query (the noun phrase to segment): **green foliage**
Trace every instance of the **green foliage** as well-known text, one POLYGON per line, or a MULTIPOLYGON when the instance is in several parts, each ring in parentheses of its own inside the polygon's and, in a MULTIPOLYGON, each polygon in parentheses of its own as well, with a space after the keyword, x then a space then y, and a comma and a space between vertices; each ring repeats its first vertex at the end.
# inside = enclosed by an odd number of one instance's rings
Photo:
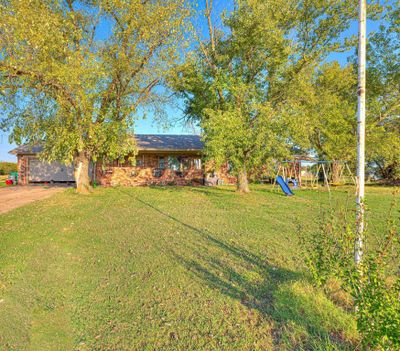
POLYGON ((266 162, 272 155, 283 157, 287 152, 283 135, 285 134, 279 124, 269 113, 271 110, 265 106, 259 106, 257 119, 252 122, 249 119, 249 114, 233 110, 225 111, 214 111, 210 109, 205 110, 206 118, 202 124, 205 134, 204 138, 206 143, 206 154, 216 162, 218 167, 228 160, 232 164, 234 171, 251 170, 256 169, 266 162))
MULTIPOLYGON (((258 167, 269 158, 285 158, 293 146, 309 147, 308 136, 310 124, 304 105, 313 93, 310 81, 317 66, 332 52, 345 49, 349 44, 348 38, 342 40, 342 34, 348 27, 352 18, 356 16, 356 6, 340 1, 331 1, 328 7, 324 1, 274 1, 270 2, 250 0, 239 2, 232 14, 223 18, 226 34, 216 32, 210 23, 210 39, 204 42, 200 41, 198 49, 188 59, 186 63, 176 69, 176 75, 171 78, 171 84, 184 100, 186 114, 190 119, 198 122, 203 129, 207 155, 219 163, 230 161, 236 172, 241 173, 258 167)), ((211 24, 210 8, 206 12, 211 24)))
POLYGON ((395 0, 386 6, 383 18, 384 20, 377 32, 373 33, 369 39, 367 77, 367 101, 368 105, 367 122, 367 135, 366 139, 367 145, 367 157, 371 164, 377 165, 379 174, 385 179, 400 179, 400 155, 398 151, 400 147, 400 66, 399 58, 400 54, 400 1, 395 0))
POLYGON ((349 290, 352 294, 354 298, 354 302, 357 307, 356 313, 358 328, 363 337, 364 344, 371 348, 379 348, 385 350, 400 350, 400 283, 399 270, 400 234, 395 226, 391 226, 386 237, 377 250, 366 255, 360 269, 351 272, 353 275, 349 277, 349 290))
POLYGON ((357 88, 357 78, 353 66, 350 65, 342 68, 337 61, 322 66, 318 71, 313 79, 314 83, 313 98, 308 101, 310 111, 312 132, 310 134, 310 144, 320 159, 331 160, 335 160, 354 161, 356 152, 356 119, 355 119, 357 104, 355 92, 357 88))
POLYGON ((12 162, 0 162, 0 175, 7 175, 11 172, 16 172, 17 170, 17 164, 12 162))
POLYGON ((117 159, 134 152, 135 146, 131 134, 135 119, 142 114, 143 107, 148 106, 157 110, 164 97, 161 89, 156 89, 162 82, 172 62, 176 62, 179 44, 183 41, 183 25, 188 13, 183 0, 132 1, 104 0, 97 1, 57 0, 35 1, 1 0, 0 5, 0 106, 4 111, 0 126, 12 130, 10 138, 18 144, 23 142, 40 143, 44 146, 42 157, 49 161, 58 160, 69 163, 80 155, 89 158, 117 159), (108 34, 100 33, 98 27, 110 26, 108 34))
MULTIPOLYGON (((400 163, 398 150, 400 146, 399 111, 399 76, 400 68, 398 58, 400 54, 399 15, 399 1, 386 2, 384 6, 369 6, 368 13, 381 23, 379 30, 370 34, 369 38, 367 76, 367 105, 366 146, 367 159, 372 173, 376 173, 385 179, 400 179, 400 163)), ((302 87, 301 91, 307 90, 307 99, 299 106, 307 111, 308 119, 304 118, 311 132, 309 135, 311 151, 316 152, 321 159, 355 161, 356 129, 355 117, 356 112, 357 70, 356 56, 353 62, 343 68, 336 62, 320 65, 311 80, 312 87, 306 89, 302 87)))
POLYGON ((330 213, 328 212, 322 212, 318 220, 319 222, 318 229, 307 233, 300 229, 302 246, 305 253, 305 261, 312 277, 317 286, 325 286, 329 279, 334 278, 343 278, 344 272, 348 269, 349 257, 352 257, 354 238, 350 225, 345 221, 348 215, 347 210, 336 210, 330 213))
MULTIPOLYGON (((400 350, 400 278, 398 274, 399 269, 400 235, 395 222, 390 222, 387 226, 387 234, 383 239, 373 243, 371 233, 367 236, 370 240, 367 248, 364 252, 362 264, 358 267, 354 266, 353 255, 353 246, 355 234, 351 229, 347 215, 335 210, 329 216, 330 220, 322 219, 325 224, 317 231, 303 236, 302 243, 305 250, 306 262, 314 282, 318 285, 326 288, 329 279, 339 280, 340 288, 352 296, 356 307, 355 316, 363 344, 366 349, 400 350)), ((392 204, 392 209, 396 209, 396 205, 392 204)))

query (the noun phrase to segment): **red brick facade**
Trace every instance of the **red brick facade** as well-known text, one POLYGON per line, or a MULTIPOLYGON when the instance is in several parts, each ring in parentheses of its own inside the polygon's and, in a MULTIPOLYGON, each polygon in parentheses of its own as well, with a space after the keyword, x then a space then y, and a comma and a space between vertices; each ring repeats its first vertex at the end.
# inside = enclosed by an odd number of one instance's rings
MULTIPOLYGON (((201 162, 201 155, 194 153, 139 153, 136 157, 136 166, 133 166, 127 161, 121 164, 117 162, 106 166, 99 164, 96 167, 96 182, 101 185, 106 186, 117 186, 115 185, 128 186, 159 185, 203 185, 208 172, 211 172, 210 167, 206 167, 206 173, 201 162)), ((215 172, 218 179, 225 184, 235 184, 236 178, 229 175, 227 167, 223 167, 219 172, 215 172)))
MULTIPOLYGON (((212 163, 203 164, 199 153, 190 152, 184 153, 170 152, 172 153, 160 152, 158 153, 140 152, 136 157, 136 166, 132 166, 128 160, 123 163, 115 162, 105 166, 99 163, 95 166, 94 179, 97 184, 104 186, 133 186, 156 185, 202 185, 206 183, 204 178, 208 178, 212 173, 215 174, 214 180, 218 180, 218 184, 235 184, 236 178, 229 174, 228 167, 221 167, 219 171, 215 171, 212 163)), ((27 185, 29 182, 29 159, 37 157, 34 155, 18 155, 18 159, 19 185, 27 185)))
POLYGON ((128 161, 122 164, 115 162, 113 164, 105 166, 101 164, 96 165, 96 182, 101 185, 106 186, 114 186, 118 185, 127 186, 154 185, 164 185, 175 184, 177 185, 202 184, 203 180, 203 170, 195 168, 194 161, 200 157, 185 155, 173 156, 179 158, 181 165, 175 165, 175 169, 168 169, 169 156, 161 154, 139 154, 136 158, 136 166, 132 166, 128 161), (183 163, 185 163, 185 167, 182 167, 183 163))

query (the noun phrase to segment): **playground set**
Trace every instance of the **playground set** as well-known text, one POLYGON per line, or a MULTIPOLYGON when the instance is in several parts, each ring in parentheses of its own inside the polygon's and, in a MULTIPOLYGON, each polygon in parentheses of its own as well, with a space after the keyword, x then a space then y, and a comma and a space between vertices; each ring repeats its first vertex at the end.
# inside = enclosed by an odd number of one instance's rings
POLYGON ((346 161, 339 161, 319 160, 309 157, 295 157, 294 160, 288 160, 276 163, 274 179, 274 188, 277 183, 283 192, 288 196, 293 196, 294 194, 290 186, 291 184, 293 189, 304 188, 317 188, 323 185, 329 192, 332 186, 342 185, 350 183, 355 185, 356 181, 350 168, 346 161))
POLYGON ((5 183, 7 186, 16 185, 18 182, 18 172, 10 172, 6 180, 5 179, 5 183))

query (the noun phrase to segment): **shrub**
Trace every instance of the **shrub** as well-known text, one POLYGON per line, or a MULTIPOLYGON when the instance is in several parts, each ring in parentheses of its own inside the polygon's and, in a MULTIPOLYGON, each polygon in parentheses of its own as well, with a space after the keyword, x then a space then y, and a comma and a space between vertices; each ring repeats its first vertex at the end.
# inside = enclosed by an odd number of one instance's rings
POLYGON ((354 237, 349 225, 347 222, 348 214, 346 209, 337 211, 327 212, 321 212, 317 230, 306 233, 302 232, 300 236, 306 264, 314 282, 318 286, 325 287, 330 278, 338 278, 343 277, 343 273, 347 268, 347 264, 352 254, 354 237))
MULTIPOLYGON (((399 260, 400 246, 400 234, 394 220, 388 221, 387 233, 379 244, 369 247, 364 251, 362 264, 357 268, 354 263, 353 249, 355 234, 352 229, 354 217, 348 216, 349 210, 339 211, 334 209, 321 216, 321 222, 317 231, 301 235, 305 261, 315 285, 324 287, 325 292, 329 281, 334 280, 339 282, 339 289, 353 297, 354 309, 354 316, 357 322, 357 328, 362 338, 364 349, 400 350, 400 264, 399 260)), ((365 234, 366 239, 377 233, 370 233, 365 234)), ((391 209, 395 208, 394 202, 391 209)))
POLYGON ((11 172, 16 172, 17 170, 17 163, 7 162, 0 162, 0 175, 6 175, 10 173, 11 172))
POLYGON ((376 348, 387 350, 400 350, 400 277, 398 255, 400 250, 399 239, 399 233, 395 226, 389 229, 383 242, 375 252, 370 252, 364 257, 361 269, 350 271, 347 275, 347 287, 354 299, 355 306, 357 306, 356 313, 358 329, 363 336, 364 345, 371 349, 376 348))

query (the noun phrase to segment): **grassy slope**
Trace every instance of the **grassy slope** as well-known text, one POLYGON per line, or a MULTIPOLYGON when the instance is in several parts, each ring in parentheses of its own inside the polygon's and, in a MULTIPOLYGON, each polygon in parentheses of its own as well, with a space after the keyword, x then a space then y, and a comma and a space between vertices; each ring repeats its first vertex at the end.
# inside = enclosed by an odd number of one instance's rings
MULTIPOLYGON (((312 227, 319 210, 328 200, 327 194, 314 191, 298 191, 297 196, 288 198, 259 185, 249 196, 240 196, 228 188, 165 188, 99 189, 91 196, 78 196, 69 190, 50 199, 21 208, 0 216, 0 350, 271 350, 313 349, 318 350, 352 350, 357 338, 354 324, 348 314, 333 304, 309 285, 303 271, 296 233, 297 223, 312 227)), ((369 188, 370 223, 381 230, 391 201, 390 189, 369 188)), ((346 193, 340 190, 333 193, 334 203, 345 202, 346 193)))

